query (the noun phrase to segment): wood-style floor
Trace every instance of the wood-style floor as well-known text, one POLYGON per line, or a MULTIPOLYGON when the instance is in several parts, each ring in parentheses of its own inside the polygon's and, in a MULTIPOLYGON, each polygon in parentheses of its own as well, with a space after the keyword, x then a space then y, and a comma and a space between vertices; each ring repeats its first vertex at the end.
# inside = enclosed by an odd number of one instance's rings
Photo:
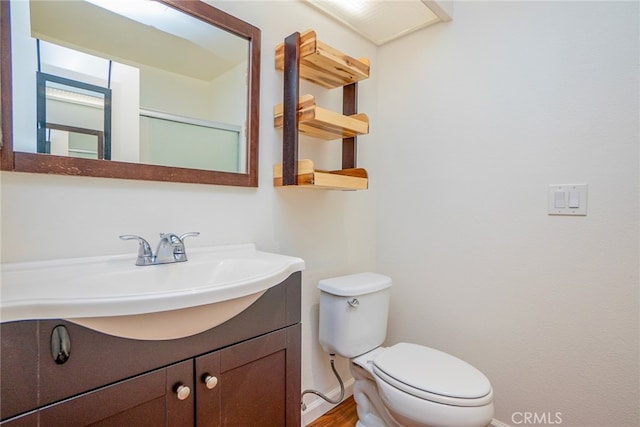
POLYGON ((307 427, 354 427, 356 424, 358 419, 357 415, 355 402, 352 396, 351 396, 325 414, 308 425, 307 427))

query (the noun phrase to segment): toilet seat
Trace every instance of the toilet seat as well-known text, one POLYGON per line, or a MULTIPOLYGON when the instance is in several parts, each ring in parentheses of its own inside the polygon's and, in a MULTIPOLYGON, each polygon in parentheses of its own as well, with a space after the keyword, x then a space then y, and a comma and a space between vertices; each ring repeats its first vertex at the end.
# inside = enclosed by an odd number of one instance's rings
POLYGON ((438 403, 457 406, 483 406, 491 403, 493 394, 489 380, 478 370, 469 364, 451 355, 431 348, 409 343, 399 343, 375 355, 372 361, 374 374, 381 380, 395 388, 416 397, 438 403))

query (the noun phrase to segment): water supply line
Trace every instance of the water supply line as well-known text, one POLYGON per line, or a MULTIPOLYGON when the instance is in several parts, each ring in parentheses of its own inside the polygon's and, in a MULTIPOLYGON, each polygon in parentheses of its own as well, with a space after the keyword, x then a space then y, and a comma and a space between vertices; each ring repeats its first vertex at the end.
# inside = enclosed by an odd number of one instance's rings
POLYGON ((301 399, 301 408, 303 412, 307 409, 306 405, 303 400, 304 394, 314 394, 320 397, 326 401, 331 404, 337 404, 341 402, 344 397, 345 391, 344 383, 340 376, 335 367, 335 354, 331 353, 330 356, 330 362, 332 370, 338 381, 340 386, 340 394, 338 398, 334 400, 329 398, 329 397, 318 391, 309 389, 302 392, 301 399))

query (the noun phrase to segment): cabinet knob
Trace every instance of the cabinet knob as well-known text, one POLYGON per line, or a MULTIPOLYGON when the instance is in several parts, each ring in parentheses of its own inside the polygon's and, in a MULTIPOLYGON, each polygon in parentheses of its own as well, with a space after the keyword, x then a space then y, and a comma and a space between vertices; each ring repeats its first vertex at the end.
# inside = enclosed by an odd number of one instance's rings
POLYGON ((217 386, 218 382, 218 378, 209 374, 205 374, 204 376, 203 374, 203 382, 204 382, 207 389, 213 389, 217 386))
POLYGON ((175 391, 179 400, 183 400, 187 399, 190 395, 191 391, 189 387, 183 384, 180 384, 176 386, 175 391))

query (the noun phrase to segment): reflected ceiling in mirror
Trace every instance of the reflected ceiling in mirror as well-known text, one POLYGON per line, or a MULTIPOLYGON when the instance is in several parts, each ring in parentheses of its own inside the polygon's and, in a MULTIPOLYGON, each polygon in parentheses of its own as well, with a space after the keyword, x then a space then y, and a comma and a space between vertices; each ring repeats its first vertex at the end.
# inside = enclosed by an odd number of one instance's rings
POLYGON ((223 74, 240 65, 246 68, 247 58, 247 41, 157 1, 143 0, 96 0, 52 1, 30 0, 31 36, 40 39, 136 66, 142 65, 208 82, 218 79, 223 74))
MULTIPOLYGON (((3 149, 3 169, 55 173, 252 186, 257 186, 258 103, 259 83, 260 30, 205 3, 174 0, 74 0, 70 1, 11 1, 11 52, 21 54, 12 56, 13 128, 5 130, 6 113, 3 117, 3 134, 13 136, 3 149), (48 91, 44 120, 36 118, 36 71, 111 90, 111 129, 100 128, 89 121, 83 123, 78 117, 89 116, 92 105, 75 102, 75 96, 59 97, 51 102, 48 91), (102 132, 104 146, 94 151, 111 155, 80 160, 76 150, 65 153, 59 149, 43 154, 37 136, 42 130, 60 126, 102 132), (48 107, 65 102, 69 105, 54 111, 48 107), (60 111, 70 112, 66 118, 60 111)), ((4 33, 1 40, 3 51, 7 50, 7 37, 4 33)), ((7 85, 7 73, 3 72, 3 93, 7 85)), ((7 19, 8 6, 3 4, 3 19, 7 19)))

